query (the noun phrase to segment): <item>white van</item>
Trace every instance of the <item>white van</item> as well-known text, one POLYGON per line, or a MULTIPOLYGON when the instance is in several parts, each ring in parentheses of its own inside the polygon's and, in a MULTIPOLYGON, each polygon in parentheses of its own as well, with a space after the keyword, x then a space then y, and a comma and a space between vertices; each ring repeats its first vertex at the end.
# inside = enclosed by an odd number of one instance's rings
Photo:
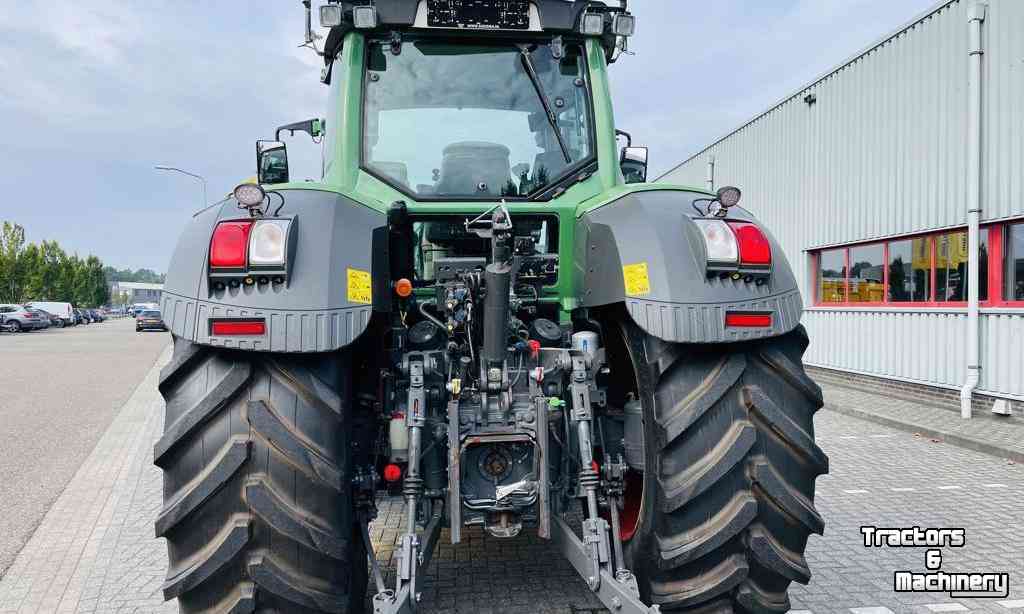
POLYGON ((61 323, 60 326, 70 326, 74 324, 73 306, 69 303, 63 302, 34 301, 26 304, 26 306, 44 311, 58 317, 61 323))

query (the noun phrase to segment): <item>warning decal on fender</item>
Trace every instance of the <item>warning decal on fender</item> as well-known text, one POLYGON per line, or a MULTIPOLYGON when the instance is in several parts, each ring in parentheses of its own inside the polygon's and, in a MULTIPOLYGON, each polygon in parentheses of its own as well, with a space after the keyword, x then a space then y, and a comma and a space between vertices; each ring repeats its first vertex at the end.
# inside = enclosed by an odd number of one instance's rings
POLYGON ((367 271, 349 268, 347 270, 347 300, 351 303, 372 304, 372 289, 371 274, 367 271))
POLYGON ((625 293, 631 296, 643 296, 649 294, 651 290, 647 262, 642 262, 634 264, 624 265, 623 270, 625 293))

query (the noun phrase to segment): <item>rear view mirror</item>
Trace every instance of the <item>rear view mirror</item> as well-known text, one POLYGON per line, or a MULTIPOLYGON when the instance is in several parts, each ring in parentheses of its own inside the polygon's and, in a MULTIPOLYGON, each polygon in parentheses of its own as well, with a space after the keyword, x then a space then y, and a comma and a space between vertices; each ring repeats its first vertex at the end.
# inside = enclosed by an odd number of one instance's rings
POLYGON ((624 176, 626 183, 641 183, 645 182, 647 178, 648 156, 648 148, 627 146, 623 148, 620 160, 620 167, 624 176))
POLYGON ((257 160, 258 180, 259 184, 270 184, 285 183, 289 181, 289 171, 286 145, 280 141, 262 141, 257 141, 257 160))

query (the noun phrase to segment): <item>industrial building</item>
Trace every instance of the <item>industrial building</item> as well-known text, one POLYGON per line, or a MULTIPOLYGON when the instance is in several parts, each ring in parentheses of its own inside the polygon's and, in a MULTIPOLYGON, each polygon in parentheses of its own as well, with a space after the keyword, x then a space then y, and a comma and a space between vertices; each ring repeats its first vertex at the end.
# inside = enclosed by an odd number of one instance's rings
POLYGON ((960 406, 963 415, 991 408, 996 398, 1024 401, 1024 0, 946 0, 690 157, 659 180, 697 186, 735 185, 743 189, 742 205, 759 217, 777 238, 799 277, 805 305, 803 320, 812 340, 804 359, 818 375, 901 390, 929 391, 960 406), (972 274, 976 274, 977 301, 973 301, 972 274))
POLYGON ((115 281, 111 283, 111 296, 114 301, 118 300, 122 294, 127 294, 126 304, 145 303, 159 304, 161 299, 163 288, 163 284, 136 282, 125 282, 115 281))

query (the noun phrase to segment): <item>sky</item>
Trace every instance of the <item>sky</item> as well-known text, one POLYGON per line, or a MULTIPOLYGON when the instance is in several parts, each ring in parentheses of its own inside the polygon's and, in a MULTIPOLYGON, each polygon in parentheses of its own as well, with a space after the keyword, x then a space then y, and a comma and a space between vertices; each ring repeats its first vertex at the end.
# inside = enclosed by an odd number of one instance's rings
MULTIPOLYGON (((0 4, 0 219, 22 224, 30 241, 56 240, 70 252, 95 255, 116 268, 149 268, 164 272, 179 233, 203 201, 201 183, 187 176, 154 170, 155 165, 175 166, 206 177, 210 202, 228 193, 236 184, 255 173, 255 139, 269 138, 277 125, 325 115, 327 88, 319 83, 320 58, 300 45, 304 14, 299 0, 248 1, 100 0, 65 2, 29 0, 0 4)), ((931 6, 936 0, 631 0, 638 24, 631 51, 610 68, 617 125, 633 134, 635 144, 650 147, 650 177, 656 177, 931 6)), ((319 148, 298 134, 288 145, 293 177, 319 176, 319 148)))

